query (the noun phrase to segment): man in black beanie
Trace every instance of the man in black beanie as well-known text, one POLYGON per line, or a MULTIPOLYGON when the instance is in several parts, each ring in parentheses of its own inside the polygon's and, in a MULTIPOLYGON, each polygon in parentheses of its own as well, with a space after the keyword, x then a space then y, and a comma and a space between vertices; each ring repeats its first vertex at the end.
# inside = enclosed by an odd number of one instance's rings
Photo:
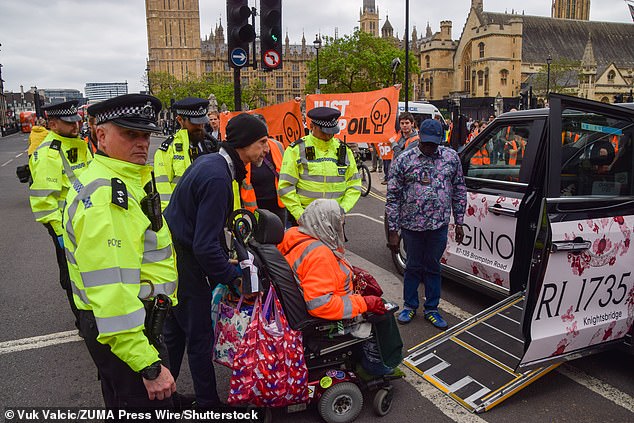
POLYGON ((164 215, 171 232, 178 259, 177 264, 179 278, 178 305, 166 321, 164 332, 169 354, 172 375, 177 380, 186 344, 191 373, 198 407, 208 408, 220 405, 216 387, 214 370, 211 359, 214 340, 211 321, 211 293, 217 284, 240 286, 241 271, 228 262, 229 257, 222 246, 226 222, 234 207, 234 194, 246 174, 245 165, 260 166, 269 150, 267 141, 268 133, 266 125, 256 118, 247 114, 240 114, 229 121, 226 130, 226 142, 222 143, 220 151, 199 157, 185 172, 175 189, 164 215))

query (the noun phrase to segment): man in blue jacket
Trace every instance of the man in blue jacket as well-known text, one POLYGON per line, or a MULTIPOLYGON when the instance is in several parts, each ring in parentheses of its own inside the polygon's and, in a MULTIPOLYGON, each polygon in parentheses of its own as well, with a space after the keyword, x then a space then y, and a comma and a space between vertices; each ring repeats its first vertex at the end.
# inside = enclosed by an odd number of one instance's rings
POLYGON ((164 215, 171 231, 177 255, 177 266, 179 278, 178 307, 173 308, 173 315, 166 321, 164 333, 170 359, 170 367, 175 380, 178 376, 186 344, 188 357, 198 408, 210 408, 220 405, 216 387, 214 370, 211 359, 214 340, 211 321, 211 293, 217 284, 238 285, 243 272, 228 262, 229 257, 223 248, 225 225, 234 205, 233 180, 240 184, 246 175, 245 165, 260 166, 269 150, 267 126, 257 118, 247 114, 240 114, 229 121, 226 131, 226 139, 219 152, 199 157, 185 172, 175 189, 164 215))

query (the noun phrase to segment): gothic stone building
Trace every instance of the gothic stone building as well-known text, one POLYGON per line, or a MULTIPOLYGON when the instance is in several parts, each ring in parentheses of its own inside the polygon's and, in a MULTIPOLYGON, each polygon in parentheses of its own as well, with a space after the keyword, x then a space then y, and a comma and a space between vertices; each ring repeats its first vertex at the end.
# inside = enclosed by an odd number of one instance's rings
MULTIPOLYGON (((516 97, 530 82, 531 77, 545 67, 549 56, 554 60, 565 58, 581 61, 581 68, 576 85, 567 90, 573 94, 596 100, 611 101, 616 93, 627 93, 632 87, 634 76, 634 24, 600 22, 521 15, 513 13, 497 13, 483 11, 483 0, 472 0, 471 9, 459 39, 452 40, 452 25, 450 21, 440 22, 441 30, 420 44, 420 56, 422 99, 437 100, 452 97, 495 97, 499 94, 503 97, 516 97)), ((561 2, 556 0, 553 4, 553 16, 569 16, 570 10, 559 6, 561 2)), ((589 9, 589 0, 576 2, 583 12, 582 16, 572 13, 574 17, 586 17, 589 9)))

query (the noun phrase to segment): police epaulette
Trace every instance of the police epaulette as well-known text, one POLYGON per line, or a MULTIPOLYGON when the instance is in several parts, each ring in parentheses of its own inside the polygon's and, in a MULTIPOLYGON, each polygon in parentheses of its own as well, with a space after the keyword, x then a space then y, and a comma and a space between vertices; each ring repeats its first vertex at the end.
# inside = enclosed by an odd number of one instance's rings
POLYGON ((124 209, 128 210, 128 198, 127 189, 125 183, 121 179, 117 178, 111 178, 112 198, 112 203, 124 209))
POLYGON ((55 139, 51 141, 49 148, 55 150, 60 151, 61 147, 61 141, 56 139, 55 139))
POLYGON ((167 151, 168 150, 170 145, 173 141, 174 140, 174 136, 172 135, 170 136, 164 140, 159 148, 159 149, 163 151, 167 151))
POLYGON ((292 148, 306 141, 305 140, 304 138, 303 138, 301 138, 289 144, 289 147, 292 148))

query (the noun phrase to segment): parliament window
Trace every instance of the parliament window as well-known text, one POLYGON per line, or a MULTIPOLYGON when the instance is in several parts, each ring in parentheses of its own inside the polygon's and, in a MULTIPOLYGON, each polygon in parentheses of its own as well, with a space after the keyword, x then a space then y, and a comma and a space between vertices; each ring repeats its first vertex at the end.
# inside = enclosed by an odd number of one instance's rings
POLYGON ((276 79, 276 88, 280 89, 284 88, 284 82, 283 77, 279 76, 277 76, 276 79))
POLYGON ((478 45, 479 51, 479 56, 480 58, 484 58, 485 54, 485 44, 482 42, 481 41, 478 45))
POLYGON ((507 84, 508 77, 509 73, 508 70, 504 69, 501 71, 500 72, 500 82, 502 86, 506 86, 507 84))

